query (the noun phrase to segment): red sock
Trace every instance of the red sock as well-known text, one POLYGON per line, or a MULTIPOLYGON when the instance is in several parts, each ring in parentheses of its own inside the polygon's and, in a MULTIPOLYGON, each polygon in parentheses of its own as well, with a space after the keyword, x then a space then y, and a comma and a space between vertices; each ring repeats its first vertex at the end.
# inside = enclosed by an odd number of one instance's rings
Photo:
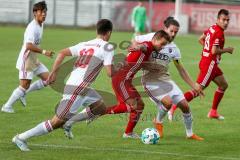
POLYGON ((134 132, 133 131, 133 130, 135 127, 142 113, 142 111, 132 111, 131 113, 130 111, 129 120, 127 127, 125 131, 126 134, 134 132))
POLYGON ((120 103, 117 105, 113 105, 115 106, 109 107, 107 109, 106 114, 115 114, 124 113, 128 113, 130 108, 124 103, 120 103))
POLYGON ((170 111, 173 115, 176 109, 177 109, 177 105, 173 104, 170 110, 170 111))
POLYGON ((197 93, 196 93, 192 90, 189 91, 184 94, 185 99, 189 102, 193 99, 198 96, 197 93))
POLYGON ((224 94, 224 91, 220 89, 217 89, 215 92, 214 98, 213 101, 212 108, 213 110, 217 110, 219 104, 224 94))

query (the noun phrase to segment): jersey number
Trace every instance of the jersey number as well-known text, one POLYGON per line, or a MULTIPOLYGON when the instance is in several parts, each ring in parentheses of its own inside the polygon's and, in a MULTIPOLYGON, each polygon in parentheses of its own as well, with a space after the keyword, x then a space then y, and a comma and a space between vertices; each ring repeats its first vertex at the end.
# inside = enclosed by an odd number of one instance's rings
POLYGON ((80 56, 77 61, 76 60, 75 67, 85 68, 88 64, 89 64, 90 60, 91 59, 94 52, 94 49, 90 48, 91 49, 84 49, 79 52, 79 56, 80 56))
POLYGON ((209 51, 210 45, 210 34, 208 33, 205 39, 204 50, 205 48, 208 52, 209 51))

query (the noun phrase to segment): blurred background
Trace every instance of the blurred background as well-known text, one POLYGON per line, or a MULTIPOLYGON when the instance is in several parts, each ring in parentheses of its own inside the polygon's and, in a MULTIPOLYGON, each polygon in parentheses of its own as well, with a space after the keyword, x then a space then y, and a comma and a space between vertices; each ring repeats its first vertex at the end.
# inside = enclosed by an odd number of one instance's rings
MULTIPOLYGON (((147 10, 148 21, 147 25, 148 31, 155 31, 161 28, 163 20, 168 16, 175 16, 180 21, 181 27, 181 33, 196 33, 201 32, 215 22, 218 10, 222 8, 229 9, 231 13, 231 18, 230 25, 226 33, 233 35, 240 35, 240 0, 163 0, 142 0, 143 4, 147 10)), ((115 30, 124 31, 129 31, 134 29, 131 26, 131 15, 133 7, 137 5, 138 0, 98 0, 46 0, 48 7, 48 14, 46 22, 47 25, 73 26, 76 27, 90 27, 94 25, 99 18, 107 18, 112 20, 115 26, 115 30)), ((32 20, 32 10, 31 6, 40 0, 0 0, 0 23, 13 23, 26 24, 32 20)))

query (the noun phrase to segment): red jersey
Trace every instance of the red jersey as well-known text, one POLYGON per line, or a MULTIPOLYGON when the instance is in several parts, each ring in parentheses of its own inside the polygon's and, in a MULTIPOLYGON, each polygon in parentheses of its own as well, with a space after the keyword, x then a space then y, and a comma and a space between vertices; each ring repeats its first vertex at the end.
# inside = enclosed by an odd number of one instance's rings
POLYGON ((219 63, 221 56, 219 55, 213 55, 211 51, 213 46, 219 46, 221 50, 222 48, 223 50, 225 40, 224 35, 224 31, 221 27, 216 24, 214 25, 213 25, 204 32, 204 34, 206 37, 204 43, 204 47, 202 53, 202 60, 205 61, 211 62, 213 60, 217 63, 219 63))
POLYGON ((117 76, 119 80, 121 79, 128 80, 132 80, 132 79, 137 72, 141 69, 144 63, 144 62, 148 61, 149 57, 154 50, 154 48, 151 41, 147 41, 140 44, 144 44, 147 48, 147 52, 145 53, 141 51, 137 51, 129 52, 126 58, 125 57, 125 61, 126 65, 114 76, 117 76))

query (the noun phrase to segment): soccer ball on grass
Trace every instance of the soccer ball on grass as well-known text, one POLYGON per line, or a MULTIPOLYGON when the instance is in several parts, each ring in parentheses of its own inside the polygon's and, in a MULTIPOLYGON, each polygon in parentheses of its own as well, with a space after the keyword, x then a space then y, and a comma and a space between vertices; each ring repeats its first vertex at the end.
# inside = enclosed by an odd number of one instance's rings
POLYGON ((142 133, 141 139, 144 144, 157 144, 160 138, 160 136, 158 132, 155 128, 146 128, 142 133))

